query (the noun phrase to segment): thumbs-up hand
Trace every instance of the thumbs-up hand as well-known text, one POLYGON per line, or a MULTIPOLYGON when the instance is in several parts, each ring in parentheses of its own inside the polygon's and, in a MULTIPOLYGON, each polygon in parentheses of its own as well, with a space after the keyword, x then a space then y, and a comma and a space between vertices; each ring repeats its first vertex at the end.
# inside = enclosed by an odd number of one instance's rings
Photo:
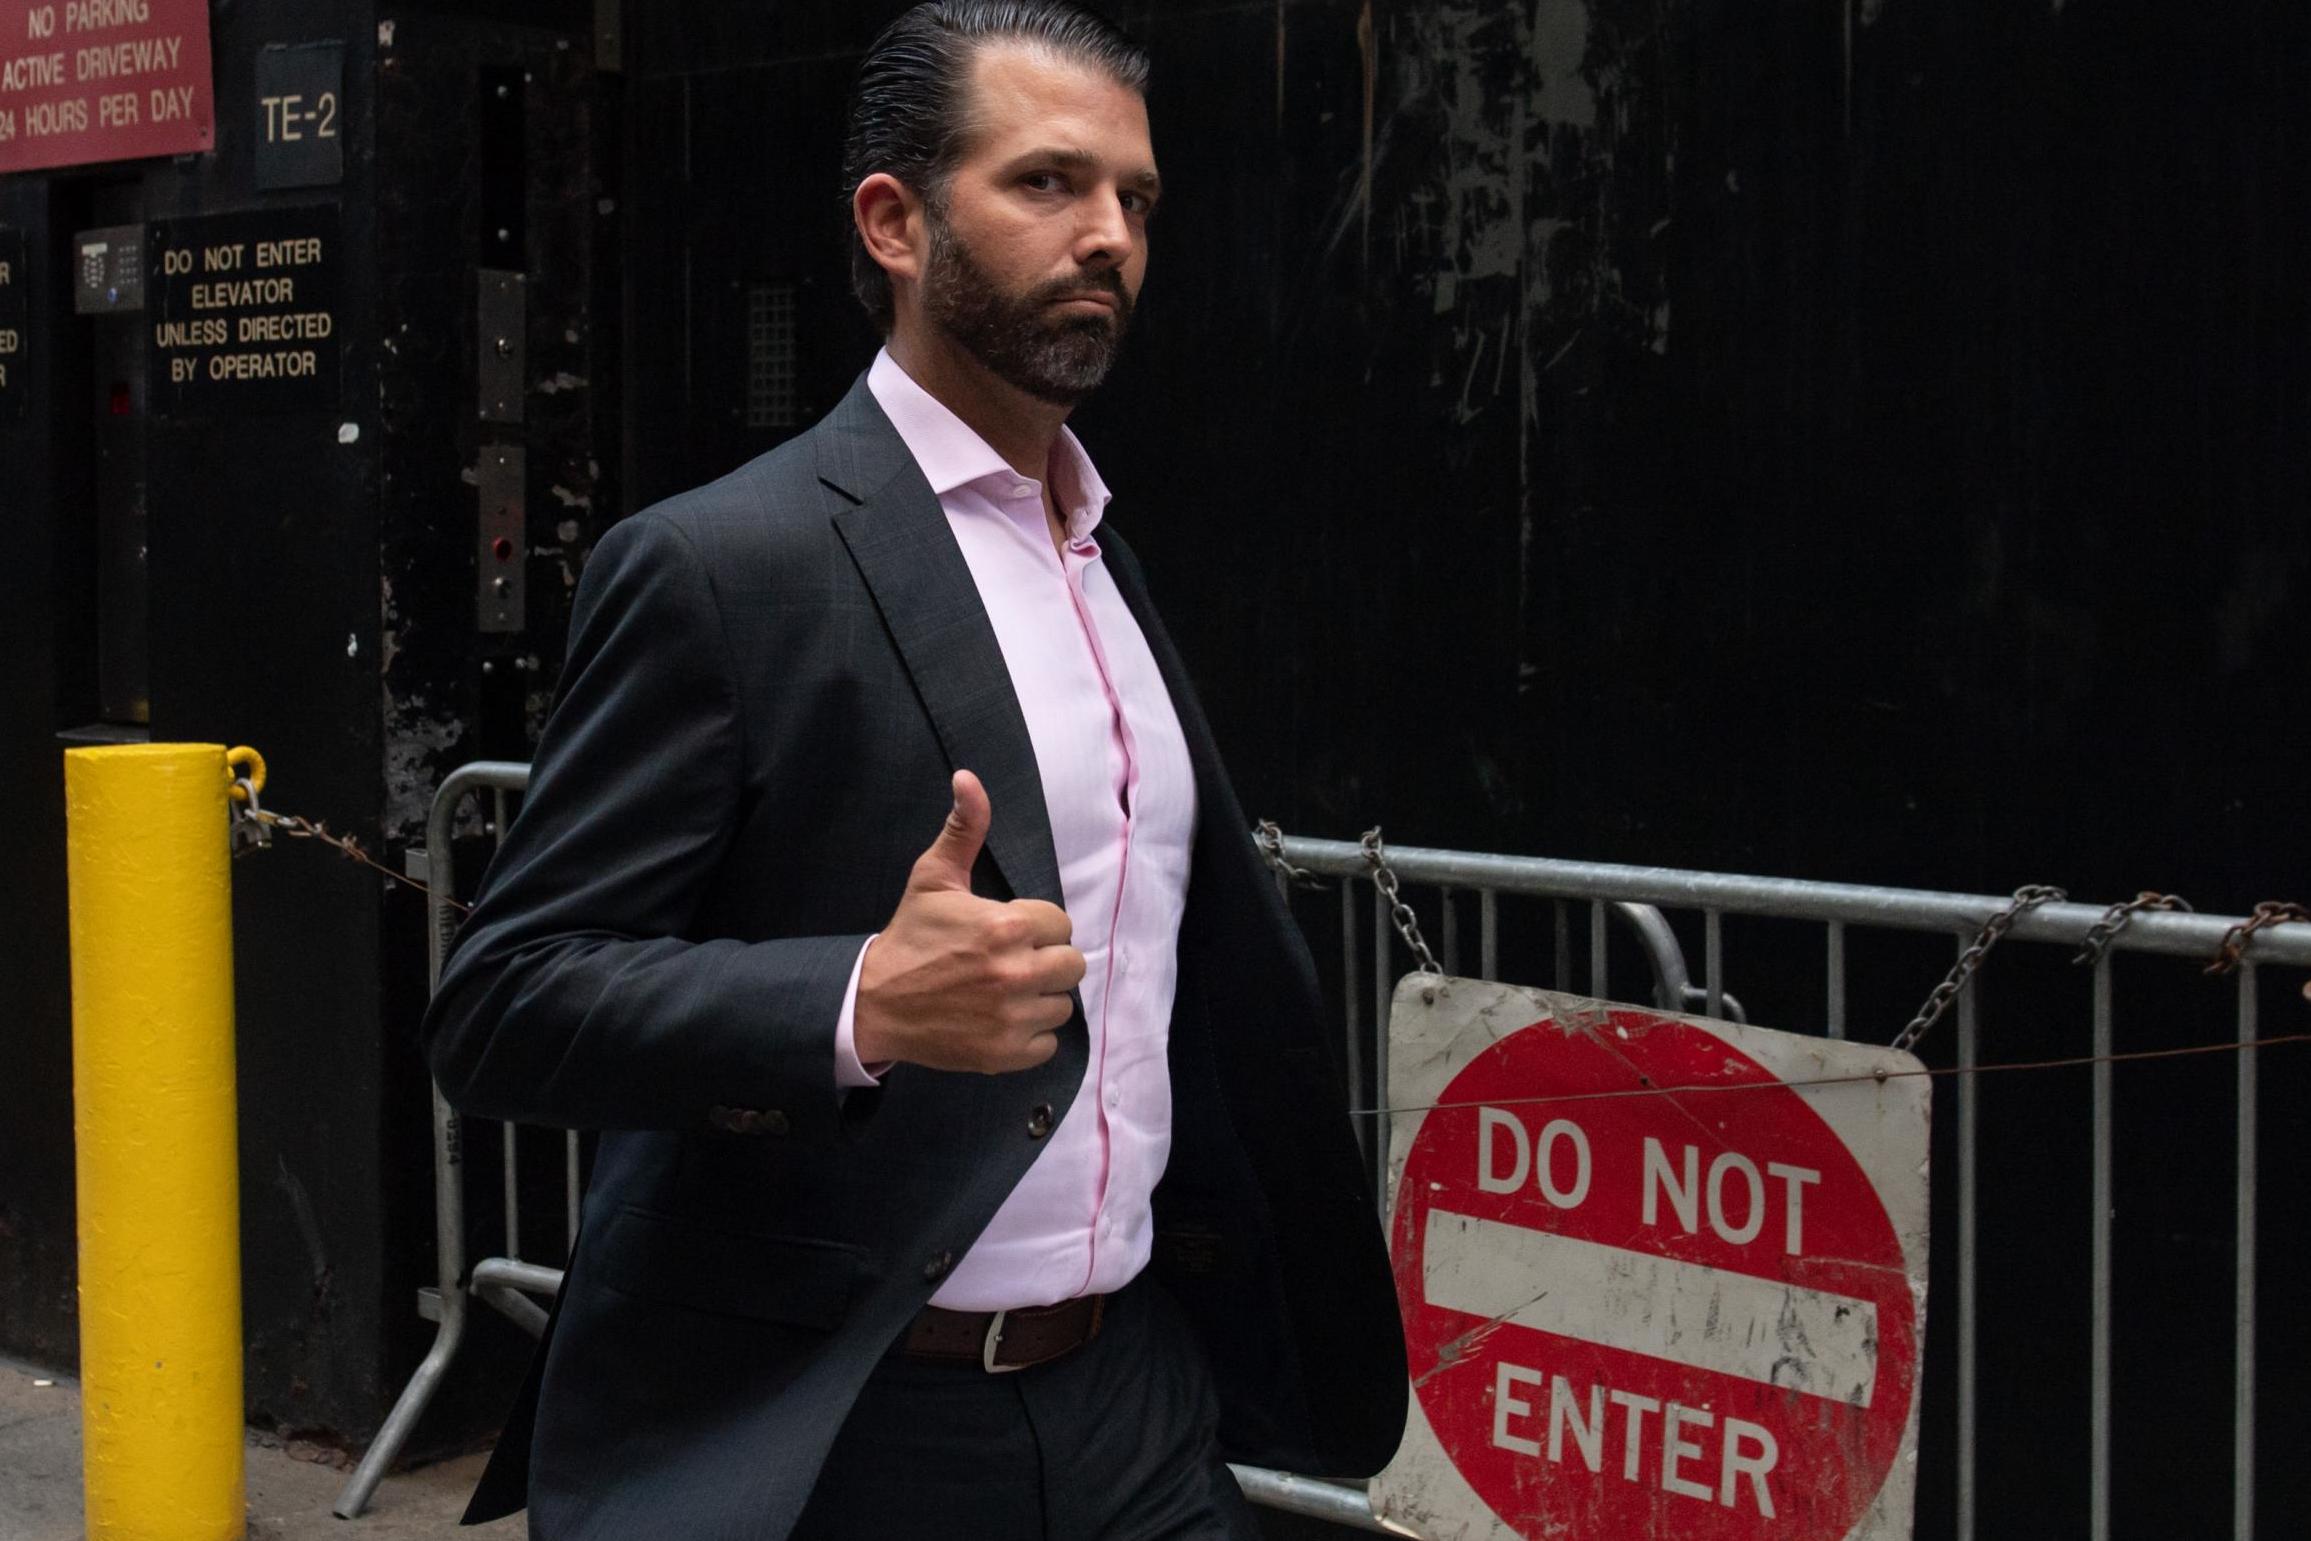
POLYGON ((917 860, 891 921, 867 950, 856 995, 853 1047, 865 1062, 908 1061, 939 1069, 993 1073, 1031 1068, 1050 1059, 1073 1008, 1068 993, 1086 974, 1085 958, 1071 943, 1072 926, 1063 909, 1040 900, 993 901, 970 892, 970 873, 992 820, 989 798, 974 773, 958 770, 952 780, 953 808, 936 838, 917 860))

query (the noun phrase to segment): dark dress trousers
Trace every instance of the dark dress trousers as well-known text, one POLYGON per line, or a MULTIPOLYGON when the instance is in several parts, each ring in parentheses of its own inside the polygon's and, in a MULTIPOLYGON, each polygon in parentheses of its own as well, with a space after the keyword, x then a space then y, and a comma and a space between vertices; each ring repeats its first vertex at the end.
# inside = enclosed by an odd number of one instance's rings
MULTIPOLYGON (((428 1061, 453 1105, 488 1118, 604 1130, 572 1261, 543 1345, 467 1517, 485 1519, 528 1505, 540 1541, 759 1541, 786 1536, 863 1381, 1028 1168, 1083 1081, 1090 1046, 1080 1003, 1045 1066, 994 1077, 897 1066, 879 1087, 837 1094, 831 1033, 860 944, 884 924, 950 805, 950 771, 971 768, 989 791, 994 819, 973 887, 989 897, 1063 901, 1034 752, 991 625, 936 497, 861 380, 822 424, 726 477, 620 522, 597 544, 579 586, 561 695, 538 746, 530 794, 484 880, 423 1024, 428 1061)), ((1320 1474, 1372 1473, 1398 1444, 1407 1402, 1403 1344, 1381 1234, 1363 1182, 1308 951, 1257 859, 1204 717, 1122 537, 1103 523, 1099 543, 1168 685, 1194 764, 1199 803, 1168 1056, 1174 1103, 1171 1157, 1155 1196, 1154 1272, 1204 1345, 1220 1391, 1220 1446, 1230 1459, 1320 1474)))

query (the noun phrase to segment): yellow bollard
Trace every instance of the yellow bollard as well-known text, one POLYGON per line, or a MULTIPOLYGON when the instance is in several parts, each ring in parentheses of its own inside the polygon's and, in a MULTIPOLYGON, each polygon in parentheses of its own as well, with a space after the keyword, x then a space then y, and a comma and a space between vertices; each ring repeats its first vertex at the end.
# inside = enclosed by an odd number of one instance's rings
POLYGON ((84 1475, 88 1541, 240 1541, 246 1516, 227 758, 221 745, 151 744, 66 750, 84 1475))

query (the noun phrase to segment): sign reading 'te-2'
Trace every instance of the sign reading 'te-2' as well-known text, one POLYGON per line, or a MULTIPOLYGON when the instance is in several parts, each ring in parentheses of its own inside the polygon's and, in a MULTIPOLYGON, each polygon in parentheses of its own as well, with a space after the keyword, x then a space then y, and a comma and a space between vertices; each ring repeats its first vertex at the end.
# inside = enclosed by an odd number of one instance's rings
POLYGON ((339 184, 343 179, 343 51, 341 42, 267 47, 256 56, 253 134, 256 187, 267 190, 339 184))

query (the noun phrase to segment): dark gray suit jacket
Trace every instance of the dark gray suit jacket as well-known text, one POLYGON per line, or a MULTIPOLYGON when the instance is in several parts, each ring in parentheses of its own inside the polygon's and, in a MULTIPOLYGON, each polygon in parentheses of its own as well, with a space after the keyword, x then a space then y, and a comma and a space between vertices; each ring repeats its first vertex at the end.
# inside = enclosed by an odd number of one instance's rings
MULTIPOLYGON (((596 547, 579 587, 561 696, 537 749, 530 795, 487 875, 423 1024, 429 1061, 453 1105, 492 1118, 603 1130, 578 1244, 546 1339, 468 1518, 528 1507, 540 1541, 755 1540, 785 1536, 863 1379, 1041 1151, 1039 1107, 1061 1117, 1084 1076, 1089 1046, 1079 1002, 1050 1063, 999 1077, 895 1067, 881 1087, 837 1096, 831 1034, 858 947, 889 918, 917 856, 945 818, 951 769, 976 771, 994 808, 976 891, 1063 902, 1034 753, 994 634, 939 502, 861 380, 824 423, 725 478, 620 522, 596 547)), ((1330 1475, 1376 1471, 1398 1443, 1406 1402, 1403 1346, 1381 1234, 1366 1195, 1307 949, 1259 865, 1200 708, 1127 546, 1103 523, 1101 547, 1172 691, 1200 796, 1168 1057, 1174 1096, 1173 1154, 1156 1196, 1155 1269, 1203 1337, 1220 1379, 1229 1458, 1330 1475)))

